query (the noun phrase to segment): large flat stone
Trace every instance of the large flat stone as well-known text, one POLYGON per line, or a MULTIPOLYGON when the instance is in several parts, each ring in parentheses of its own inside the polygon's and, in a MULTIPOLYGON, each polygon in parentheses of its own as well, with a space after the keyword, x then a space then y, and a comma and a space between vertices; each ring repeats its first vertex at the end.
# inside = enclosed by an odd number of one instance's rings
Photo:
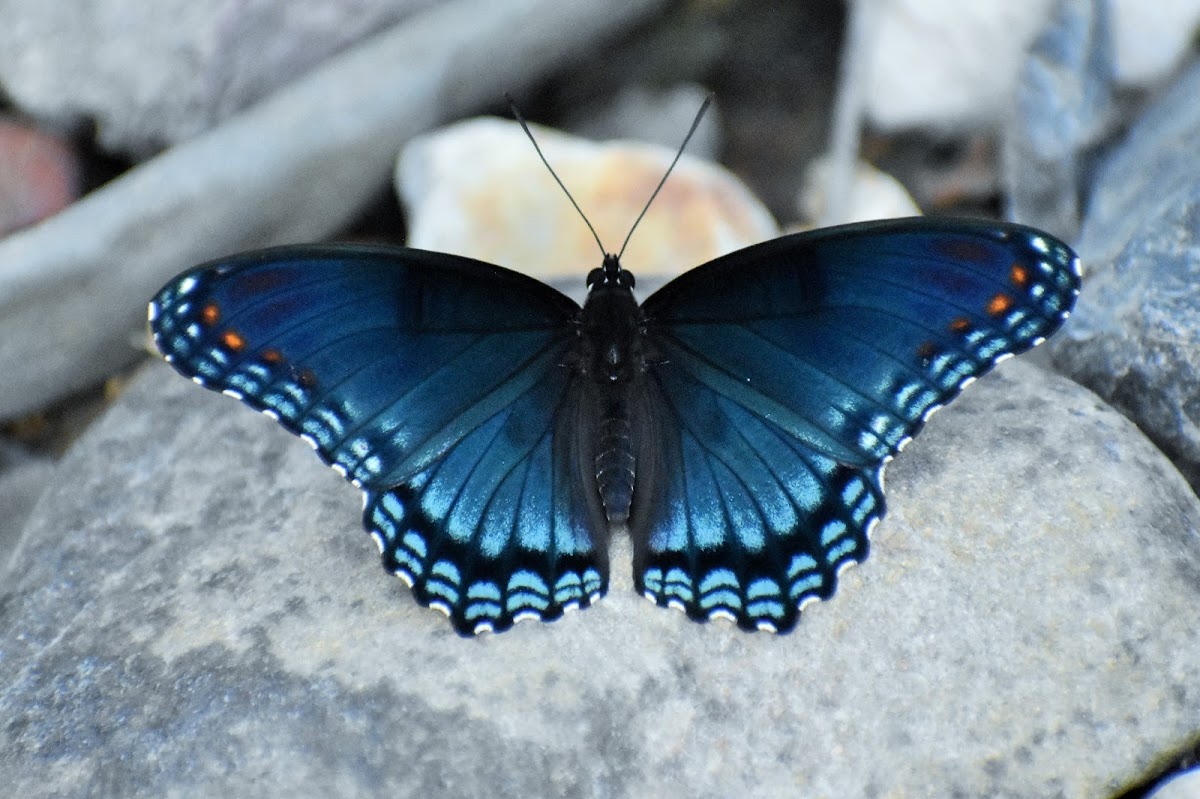
POLYGON ((375 546, 361 530, 356 492, 270 421, 153 365, 66 458, 35 512, 0 595, 0 780, 15 795, 534 796, 1093 796, 1112 793, 1192 735, 1200 707, 1200 533, 1198 502, 1175 470, 1129 422, 1076 385, 1019 361, 1007 363, 939 415, 888 471, 890 514, 877 529, 871 558, 844 576, 834 599, 810 607, 791 635, 748 634, 723 624, 700 625, 647 603, 631 591, 628 544, 618 541, 610 595, 595 607, 553 624, 526 623, 502 635, 465 640, 378 566, 375 546))

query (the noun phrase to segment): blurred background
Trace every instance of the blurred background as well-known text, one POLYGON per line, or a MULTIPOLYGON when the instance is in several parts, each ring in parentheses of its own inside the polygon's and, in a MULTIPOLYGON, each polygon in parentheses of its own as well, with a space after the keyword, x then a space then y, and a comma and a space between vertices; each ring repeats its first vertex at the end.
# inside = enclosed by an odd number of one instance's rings
MULTIPOLYGON (((1135 240, 1112 232, 1181 174, 1194 195, 1196 158, 1180 142, 1198 142, 1194 72, 1200 0, 803 0, 156 0, 0 0, 0 559, 13 548, 56 463, 146 361, 145 303, 166 280, 191 265, 241 250, 292 242, 366 240, 458 251, 527 271, 577 293, 600 254, 523 137, 508 123, 467 123, 481 116, 510 121, 506 91, 530 121, 551 162, 615 250, 708 95, 714 99, 681 165, 632 245, 625 266, 654 280, 783 231, 889 216, 953 214, 1020 221, 1079 244, 1088 274, 1135 240), (1187 157, 1113 160, 1133 140, 1187 157), (1165 183, 1112 180, 1098 191, 1098 178, 1115 162, 1130 176, 1159 176, 1165 183)), ((1150 378, 1131 387, 1107 361, 1076 377, 1135 419, 1196 487, 1200 479, 1195 380, 1168 388, 1170 420, 1161 422, 1141 400, 1150 378)), ((1175 317, 1189 370, 1196 366, 1193 310, 1175 317)), ((1154 228, 1186 250, 1200 233, 1194 220, 1154 228)), ((1115 330, 1099 313, 1085 291, 1076 330, 1115 330)), ((1067 342, 1057 359, 1080 365, 1067 342)), ((1191 297, 1189 277, 1171 295, 1191 297)))

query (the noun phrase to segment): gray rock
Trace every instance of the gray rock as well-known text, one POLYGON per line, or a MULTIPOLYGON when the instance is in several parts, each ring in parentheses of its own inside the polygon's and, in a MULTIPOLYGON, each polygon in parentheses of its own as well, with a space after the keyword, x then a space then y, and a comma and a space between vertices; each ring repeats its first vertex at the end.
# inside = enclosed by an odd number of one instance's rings
POLYGON ((0 27, 0 83, 16 105, 28 113, 75 126, 91 120, 103 147, 143 155, 196 135, 265 96, 345 47, 436 2, 431 0, 263 0, 235 3, 212 0, 159 0, 155 3, 131 4, 123 0, 0 0, 0 15, 7 23, 0 27))
POLYGON ((1102 170, 1092 196, 1077 249, 1085 267, 1084 289, 1071 325, 1049 347, 1058 367, 1106 398, 1141 426, 1175 461, 1194 486, 1200 487, 1200 296, 1200 260, 1195 256, 1200 242, 1200 103, 1200 64, 1196 65, 1142 117, 1102 170))
POLYGON ((1006 364, 941 413, 888 471, 891 513, 878 529, 871 559, 844 575, 836 598, 808 608, 797 631, 782 638, 691 622, 632 594, 628 543, 617 542, 611 593, 598 606, 553 624, 524 624, 502 635, 465 640, 378 566, 375 546, 359 527, 357 493, 270 421, 153 364, 64 460, 0 597, 0 780, 14 795, 545 796, 1095 796, 1130 782, 1160 754, 1192 736, 1200 704, 1200 657, 1193 632, 1200 626, 1200 507, 1181 477, 1128 421, 1067 380, 1019 362, 1006 364))
POLYGON ((16 444, 0 438, 0 579, 6 573, 12 553, 18 545, 25 522, 37 501, 47 486, 54 470, 54 464, 50 459, 32 455, 16 444))
POLYGON ((247 248, 324 238, 343 228, 386 186, 398 148, 410 137, 530 83, 662 5, 664 1, 518 0, 499 4, 484 0, 458 0, 423 14, 343 54, 225 124, 142 165, 41 224, 0 241, 0 374, 4 374, 0 419, 10 418, 97 382, 138 356, 130 341, 144 328, 146 301, 169 277, 200 261, 247 248))
POLYGON ((1114 120, 1113 98, 1114 64, 1110 10, 1107 0, 1058 0, 1053 16, 1034 43, 1020 73, 1005 128, 1003 175, 1009 219, 1036 225, 1070 242, 1076 238, 1081 220, 1081 195, 1088 177, 1091 151, 1109 131, 1114 120))

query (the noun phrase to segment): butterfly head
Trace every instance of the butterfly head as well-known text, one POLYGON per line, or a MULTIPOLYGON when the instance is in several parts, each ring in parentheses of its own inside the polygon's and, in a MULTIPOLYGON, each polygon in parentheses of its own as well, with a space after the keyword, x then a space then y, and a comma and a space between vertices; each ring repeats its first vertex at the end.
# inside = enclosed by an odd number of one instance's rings
POLYGON ((634 275, 620 267, 619 256, 606 253, 602 267, 592 269, 587 278, 587 287, 589 292, 598 287, 617 287, 631 289, 636 285, 634 275))

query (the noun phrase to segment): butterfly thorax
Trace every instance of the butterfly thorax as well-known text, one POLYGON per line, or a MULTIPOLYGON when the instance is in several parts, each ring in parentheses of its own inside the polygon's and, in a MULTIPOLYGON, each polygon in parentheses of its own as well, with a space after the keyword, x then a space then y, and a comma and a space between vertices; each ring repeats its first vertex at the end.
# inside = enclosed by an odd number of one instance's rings
POLYGON ((641 365, 641 328, 640 311, 632 292, 634 276, 620 267, 615 255, 607 255, 602 268, 593 270, 588 279, 589 293, 582 312, 580 331, 582 349, 581 368, 595 381, 616 384, 629 382, 641 365))
POLYGON ((632 439, 629 406, 629 385, 643 370, 644 362, 641 312, 632 292, 634 275, 621 269, 616 256, 607 255, 602 268, 594 270, 588 278, 589 294, 582 313, 580 328, 580 368, 600 409, 594 444, 596 483, 609 524, 622 525, 627 521, 632 500, 635 469, 634 444, 632 439))

